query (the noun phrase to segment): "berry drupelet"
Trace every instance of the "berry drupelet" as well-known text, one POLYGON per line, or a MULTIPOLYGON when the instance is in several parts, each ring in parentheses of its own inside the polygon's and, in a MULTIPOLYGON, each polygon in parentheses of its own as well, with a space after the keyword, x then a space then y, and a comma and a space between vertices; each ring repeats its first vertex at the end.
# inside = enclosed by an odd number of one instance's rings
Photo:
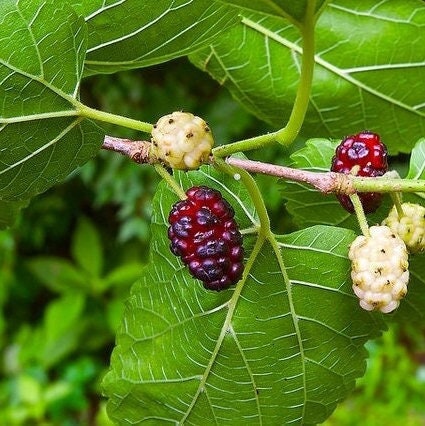
MULTIPOLYGON (((346 138, 337 146, 332 162, 331 171, 359 176, 372 177, 381 176, 388 171, 387 154, 387 150, 385 146, 381 141, 379 135, 368 131, 364 131, 346 138)), ((362 203, 365 213, 371 213, 377 210, 381 203, 382 199, 382 194, 378 193, 358 193, 359 197, 362 203)), ((348 211, 353 213, 354 209, 348 195, 337 195, 342 206, 348 211)))
POLYGON ((173 254, 180 257, 185 265, 187 265, 192 276, 202 281, 205 288, 218 291, 225 289, 234 284, 241 278, 244 269, 243 262, 244 251, 242 245, 242 237, 239 231, 238 226, 234 218, 234 210, 222 196, 220 192, 208 187, 200 186, 191 188, 186 192, 187 198, 174 204, 168 218, 170 225, 168 229, 168 235, 171 242, 170 247, 173 254))

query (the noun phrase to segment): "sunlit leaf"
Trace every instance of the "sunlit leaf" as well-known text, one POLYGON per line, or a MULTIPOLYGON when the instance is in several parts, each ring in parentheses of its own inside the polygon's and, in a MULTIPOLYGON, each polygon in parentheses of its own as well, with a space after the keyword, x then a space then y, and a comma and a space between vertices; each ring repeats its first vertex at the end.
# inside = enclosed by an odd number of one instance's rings
POLYGON ((99 233, 94 224, 85 218, 80 218, 72 239, 71 251, 74 258, 77 263, 83 270, 87 272, 93 277, 100 277, 103 270, 103 248, 99 233))
POLYGON ((87 287, 87 278, 69 261, 60 257, 38 256, 39 257, 34 257, 28 261, 27 266, 30 272, 44 285, 51 290, 61 293, 76 292, 83 290, 87 287))

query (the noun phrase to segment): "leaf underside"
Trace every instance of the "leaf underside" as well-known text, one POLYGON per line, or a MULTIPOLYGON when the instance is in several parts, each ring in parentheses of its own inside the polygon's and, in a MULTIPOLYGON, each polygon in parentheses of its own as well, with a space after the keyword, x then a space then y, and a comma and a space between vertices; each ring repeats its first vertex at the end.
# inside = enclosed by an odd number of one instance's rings
MULTIPOLYGON (((247 422, 251 424, 315 424, 327 418, 341 399, 354 387, 354 380, 363 374, 367 355, 363 346, 366 340, 378 334, 384 327, 381 315, 367 313, 359 308, 356 297, 352 294, 347 255, 348 247, 355 235, 351 230, 317 225, 289 235, 273 237, 273 243, 265 242, 253 260, 248 276, 235 287, 218 293, 205 290, 199 281, 193 280, 177 258, 170 254, 167 236, 167 215, 176 197, 162 184, 153 202, 151 259, 140 280, 132 289, 112 358, 111 369, 104 380, 104 391, 109 398, 108 409, 110 416, 120 424, 183 422, 195 425, 207 421, 212 424, 247 422)), ((251 228, 257 219, 248 195, 240 183, 204 168, 200 171, 176 176, 184 188, 201 183, 219 189, 235 209, 237 220, 242 230, 251 228)), ((247 257, 251 252, 256 237, 246 235, 244 242, 247 257)))

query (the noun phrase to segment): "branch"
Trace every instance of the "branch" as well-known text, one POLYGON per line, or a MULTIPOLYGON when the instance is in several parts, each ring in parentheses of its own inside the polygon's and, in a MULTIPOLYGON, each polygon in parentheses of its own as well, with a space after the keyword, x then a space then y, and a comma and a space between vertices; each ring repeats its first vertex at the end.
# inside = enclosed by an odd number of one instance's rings
POLYGON ((405 192, 425 192, 425 180, 390 178, 386 176, 378 177, 359 177, 347 174, 332 172, 312 172, 305 170, 281 166, 255 161, 233 157, 226 158, 226 161, 229 165, 235 166, 251 172, 265 174, 285 178, 289 180, 307 183, 323 193, 352 194, 358 192, 381 192, 390 193, 398 191, 405 192))
POLYGON ((356 192, 351 179, 346 175, 334 172, 311 172, 304 170, 287 167, 266 163, 232 157, 230 157, 225 160, 230 165, 235 166, 251 172, 265 174, 300 182, 304 182, 311 185, 321 192, 326 193, 337 193, 352 194, 356 192))
POLYGON ((116 152, 129 157, 133 161, 139 164, 142 163, 150 163, 149 156, 150 142, 146 141, 135 141, 127 139, 118 138, 106 135, 103 142, 102 149, 109 150, 116 152))

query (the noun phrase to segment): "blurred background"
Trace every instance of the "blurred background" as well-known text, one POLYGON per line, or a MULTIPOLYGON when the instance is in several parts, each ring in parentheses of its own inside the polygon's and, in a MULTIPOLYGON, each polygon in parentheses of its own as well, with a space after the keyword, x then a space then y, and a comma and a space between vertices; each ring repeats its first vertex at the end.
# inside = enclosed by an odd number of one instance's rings
MULTIPOLYGON (((0 232, 0 425, 109 425, 99 383, 107 369, 122 311, 132 283, 136 281, 148 257, 150 208, 158 179, 151 167, 138 165, 115 153, 104 151, 59 185, 34 199, 22 213, 13 229, 0 232)), ((244 111, 226 91, 184 59, 147 69, 88 78, 83 81, 81 99, 91 107, 153 123, 161 116, 176 110, 190 111, 208 121, 218 144, 226 143, 273 130, 244 111)), ((403 326, 403 330, 394 325, 378 340, 367 343, 370 354, 366 374, 351 397, 340 405, 325 425, 417 426, 425 424, 425 326, 421 329, 403 326)), ((290 232, 294 228, 283 207, 278 185, 272 184, 272 178, 259 175, 258 180, 262 188, 276 233, 290 232)), ((281 148, 250 153, 251 158, 287 165, 289 155, 304 142, 300 141, 284 153, 281 148)), ((144 136, 127 129, 105 126, 105 134, 139 140, 144 136)))

